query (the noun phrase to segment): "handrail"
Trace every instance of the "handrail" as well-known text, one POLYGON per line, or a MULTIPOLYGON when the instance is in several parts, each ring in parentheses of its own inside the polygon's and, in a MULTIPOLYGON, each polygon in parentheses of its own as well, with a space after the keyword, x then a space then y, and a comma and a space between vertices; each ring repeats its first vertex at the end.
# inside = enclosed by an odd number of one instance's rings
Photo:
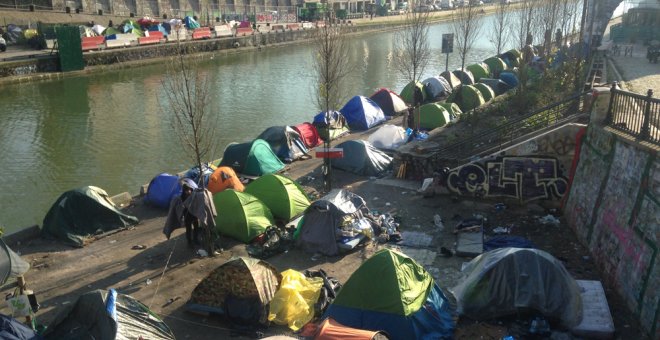
POLYGON ((458 164, 446 164, 449 165, 458 166, 463 164, 486 151, 496 152, 525 136, 553 126, 557 126, 582 116, 578 115, 580 100, 587 92, 583 92, 541 108, 514 120, 463 139, 457 142, 429 151, 434 153, 434 159, 442 159, 448 162, 453 161, 458 164))
POLYGON ((640 140, 660 145, 660 98, 653 98, 653 90, 649 89, 646 96, 639 94, 623 90, 618 88, 616 82, 614 82, 610 91, 611 96, 605 123, 612 128, 626 133, 640 140))

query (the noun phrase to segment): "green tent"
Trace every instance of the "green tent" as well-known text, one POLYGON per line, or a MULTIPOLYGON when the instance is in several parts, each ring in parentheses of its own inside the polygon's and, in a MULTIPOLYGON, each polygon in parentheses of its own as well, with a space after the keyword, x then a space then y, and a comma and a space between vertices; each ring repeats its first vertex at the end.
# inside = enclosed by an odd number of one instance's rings
POLYGON ((403 89, 400 94, 400 96, 404 101, 405 103, 409 104, 413 104, 414 100, 414 88, 417 87, 421 92, 423 96, 423 103, 426 99, 426 93, 425 93, 423 84, 420 82, 409 82, 403 89))
POLYGON ((485 100, 482 95, 480 91, 472 85, 465 85, 461 87, 458 93, 454 99, 454 101, 460 108, 462 112, 467 112, 484 104, 485 100))
POLYGON ((298 183, 286 177, 275 174, 268 174, 261 177, 248 185, 244 192, 253 195, 263 202, 271 211, 274 217, 288 221, 305 211, 310 204, 310 202, 302 188, 298 183))
POLYGON ((508 51, 504 54, 508 54, 512 55, 517 59, 523 58, 522 57, 522 52, 520 50, 516 49, 512 49, 508 51))
POLYGON ((275 224, 270 209, 262 202, 257 198, 249 194, 228 189, 213 195, 213 200, 216 207, 217 215, 215 219, 216 223, 216 229, 219 233, 229 236, 245 243, 248 243, 257 236, 265 232, 266 228, 275 224))
POLYGON ((461 109, 460 108, 456 103, 447 102, 443 102, 441 103, 437 103, 441 106, 445 108, 448 112, 450 116, 450 118, 455 119, 459 117, 462 113, 461 109))
POLYGON ((257 176, 276 172, 284 168, 284 164, 280 160, 275 154, 268 142, 261 139, 256 139, 251 142, 238 144, 234 143, 227 146, 224 152, 220 166, 231 166, 237 173, 246 175, 257 176))
POLYGON ((481 83, 478 83, 473 86, 482 94, 482 95, 485 101, 487 102, 491 100, 495 97, 495 93, 491 87, 485 84, 481 83))
POLYGON ((467 66, 466 69, 470 71, 474 77, 474 81, 477 82, 482 78, 488 78, 490 75, 490 71, 487 64, 477 63, 476 64, 472 64, 467 66))
POLYGON ((117 209, 107 194, 103 189, 93 186, 88 186, 64 192, 51 207, 44 219, 41 232, 43 236, 56 238, 74 246, 84 246, 85 239, 93 235, 131 226, 139 222, 138 218, 123 213, 117 209))
POLYGON ((497 78, 501 72, 507 69, 507 66, 505 62, 501 58, 497 57, 491 57, 484 60, 484 62, 489 68, 492 74, 493 78, 497 78))
POLYGON ((103 36, 107 36, 115 34, 120 34, 121 32, 115 28, 113 27, 107 27, 102 33, 103 36))
MULTIPOLYGON (((445 126, 450 120, 450 115, 448 111, 442 106, 437 103, 431 103, 420 106, 419 128, 421 128, 430 130, 439 127, 445 126)), ((418 117, 414 117, 416 124, 418 120, 418 117)))
POLYGON ((365 261, 351 276, 341 289, 333 304, 353 307, 362 309, 402 315, 409 315, 420 309, 425 301, 426 297, 433 286, 434 280, 424 268, 409 257, 401 253, 387 249, 382 249, 365 261), (377 278, 377 282, 373 281, 377 278))

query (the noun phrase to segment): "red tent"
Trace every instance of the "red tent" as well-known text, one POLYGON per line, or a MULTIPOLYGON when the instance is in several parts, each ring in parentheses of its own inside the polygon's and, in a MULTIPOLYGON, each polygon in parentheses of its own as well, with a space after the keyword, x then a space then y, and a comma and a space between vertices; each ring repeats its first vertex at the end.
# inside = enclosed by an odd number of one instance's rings
POLYGON ((315 126, 308 122, 296 125, 294 128, 300 135, 307 148, 310 149, 319 145, 323 142, 322 141, 317 130, 315 126))

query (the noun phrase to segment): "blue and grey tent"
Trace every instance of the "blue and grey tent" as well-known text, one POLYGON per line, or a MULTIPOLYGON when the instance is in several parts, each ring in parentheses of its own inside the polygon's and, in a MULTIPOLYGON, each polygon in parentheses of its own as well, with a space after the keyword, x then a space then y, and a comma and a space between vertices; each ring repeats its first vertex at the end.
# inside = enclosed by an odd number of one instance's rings
POLYGON ((449 96, 452 92, 452 88, 448 81, 443 77, 431 77, 426 79, 422 82, 424 86, 424 90, 426 94, 427 101, 433 102, 438 101, 444 99, 449 96))
POLYGON ((4 315, 0 313, 0 339, 7 340, 44 340, 39 334, 29 327, 17 320, 9 316, 4 315))
POLYGON ((284 164, 280 161, 266 141, 260 139, 256 139, 251 142, 243 143, 236 143, 228 145, 224 152, 220 166, 228 166, 234 169, 238 173, 253 176, 260 176, 266 174, 275 173, 284 168, 284 164))
POLYGON ((181 195, 182 189, 178 176, 165 173, 161 173, 153 178, 149 184, 145 198, 145 202, 154 206, 167 209, 169 206, 171 199, 177 196, 181 195))
POLYGON ((359 140, 350 140, 337 145, 337 148, 343 148, 343 157, 332 161, 332 167, 363 176, 379 176, 391 168, 392 157, 379 150, 367 141, 359 140))
POLYGON ((330 112, 321 112, 316 115, 313 120, 313 124, 316 128, 319 135, 323 140, 333 140, 349 132, 347 124, 346 119, 341 112, 337 111, 330 112))
POLYGON ((75 303, 69 305, 59 313, 46 330, 43 336, 47 339, 141 339, 174 340, 175 338, 169 327, 153 312, 146 306, 130 296, 119 293, 111 288, 108 292, 97 290, 80 295, 75 303))
POLYGON ((340 111, 345 118, 350 129, 351 130, 366 130, 384 121, 385 121, 385 116, 381 108, 372 100, 363 96, 355 96, 349 100, 340 111))
POLYGON ((303 140, 298 132, 289 126, 275 126, 267 128, 256 138, 267 141, 278 158, 286 163, 288 163, 304 157, 307 155, 308 151, 303 140))
POLYGON ((519 82, 518 78, 514 72, 508 71, 504 71, 500 73, 499 79, 506 83, 506 84, 512 88, 514 88, 518 86, 519 82))
POLYGON ((480 82, 490 86, 497 96, 501 95, 512 88, 510 85, 500 79, 485 78, 481 78, 480 82))

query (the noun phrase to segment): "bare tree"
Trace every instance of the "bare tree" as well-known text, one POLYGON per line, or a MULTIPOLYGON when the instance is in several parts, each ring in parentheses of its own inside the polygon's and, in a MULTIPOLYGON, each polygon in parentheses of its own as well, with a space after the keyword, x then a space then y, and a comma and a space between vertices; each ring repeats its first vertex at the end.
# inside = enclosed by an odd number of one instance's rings
POLYGON ((509 3, 503 1, 499 1, 496 5, 494 16, 493 25, 492 29, 489 33, 490 39, 496 49, 497 56, 501 54, 504 47, 508 42, 510 35, 506 33, 509 29, 510 23, 510 16, 509 3))
MULTIPOLYGON (((318 27, 314 39, 314 46, 315 62, 313 65, 318 83, 316 100, 318 108, 327 115, 339 107, 345 98, 344 87, 342 84, 345 78, 351 73, 354 68, 349 62, 350 58, 348 57, 349 47, 341 26, 329 24, 327 21, 325 25, 318 27)), ((324 157, 323 171, 324 177, 324 187, 327 192, 331 189, 331 159, 327 156, 327 151, 331 146, 330 134, 329 131, 330 127, 328 124, 328 132, 324 139, 324 149, 326 149, 326 157, 324 157)))
POLYGON ((452 18, 452 25, 456 38, 456 44, 461 62, 461 69, 465 69, 465 63, 468 55, 480 33, 482 17, 481 9, 475 5, 467 4, 456 9, 452 18))
POLYGON ((431 57, 431 53, 428 36, 429 34, 429 12, 421 12, 409 11, 406 15, 404 28, 399 31, 394 35, 397 42, 394 55, 394 63, 395 67, 404 79, 410 82, 414 82, 419 81, 431 57))
POLYGON ((203 164, 213 150, 215 143, 214 133, 216 126, 217 115, 210 114, 210 84, 208 75, 199 68, 197 59, 189 53, 188 47, 177 40, 178 53, 167 63, 167 75, 163 81, 163 87, 166 97, 159 103, 163 112, 170 112, 170 123, 185 152, 199 168, 200 174, 199 181, 200 187, 203 187, 203 164))
MULTIPOLYGON (((406 81, 414 84, 419 81, 427 66, 431 57, 431 52, 429 42, 429 12, 423 12, 409 11, 406 15, 404 28, 396 33, 395 38, 396 42, 394 54, 394 66, 406 81)), ((419 107, 418 96, 414 95, 415 99, 413 105, 419 116, 419 107)), ((410 114, 407 110, 404 115, 403 123, 404 127, 409 125, 407 120, 410 114)), ((411 4, 411 8, 415 8, 415 4, 411 4)))

